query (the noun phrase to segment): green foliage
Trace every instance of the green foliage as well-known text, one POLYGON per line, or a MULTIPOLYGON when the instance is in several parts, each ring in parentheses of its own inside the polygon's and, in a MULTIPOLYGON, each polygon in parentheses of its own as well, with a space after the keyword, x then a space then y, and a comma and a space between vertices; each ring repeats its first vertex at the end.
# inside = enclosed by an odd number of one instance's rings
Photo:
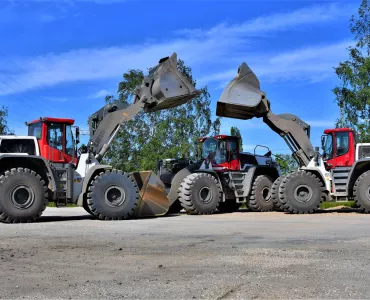
POLYGON ((10 135, 15 133, 13 131, 9 129, 7 121, 8 115, 8 108, 4 106, 3 105, 0 109, 0 135, 10 135))
POLYGON ((340 108, 342 113, 341 119, 337 121, 337 125, 342 127, 346 126, 354 128, 359 134, 360 141, 366 142, 370 142, 370 56, 370 0, 363 0, 358 11, 358 16, 352 16, 350 23, 350 29, 355 38, 356 42, 355 47, 349 47, 349 59, 344 62, 341 62, 337 68, 335 68, 336 73, 341 81, 341 84, 333 89, 333 91, 336 97, 336 101, 340 108))
POLYGON ((243 151, 243 144, 242 137, 240 131, 237 127, 232 126, 230 130, 230 135, 232 136, 236 136, 240 138, 240 151, 243 151))
MULTIPOLYGON (((155 169, 157 161, 164 158, 186 157, 194 160, 199 152, 201 146, 199 142, 200 137, 219 134, 221 123, 219 117, 214 121, 211 120, 210 97, 207 87, 202 87, 200 96, 178 107, 151 113, 140 112, 134 119, 124 124, 121 131, 111 146, 110 150, 106 156, 106 162, 111 164, 115 167, 128 172, 132 171, 149 170, 155 169)), ((144 73, 140 70, 130 70, 123 75, 123 81, 119 83, 118 90, 118 100, 122 102, 130 103, 130 98, 135 87, 143 81, 144 73)), ((196 82, 193 78, 191 69, 185 65, 184 61, 178 60, 178 69, 185 76, 196 86, 196 82)), ((106 96, 106 102, 110 102, 116 100, 113 96, 106 96)))
POLYGON ((282 174, 285 175, 297 169, 298 167, 298 165, 295 159, 293 159, 291 155, 287 154, 276 154, 275 157, 276 162, 279 164, 282 174))
POLYGON ((320 207, 321 209, 325 209, 338 207, 343 206, 350 208, 356 208, 356 204, 355 201, 347 201, 345 202, 323 202, 320 207))

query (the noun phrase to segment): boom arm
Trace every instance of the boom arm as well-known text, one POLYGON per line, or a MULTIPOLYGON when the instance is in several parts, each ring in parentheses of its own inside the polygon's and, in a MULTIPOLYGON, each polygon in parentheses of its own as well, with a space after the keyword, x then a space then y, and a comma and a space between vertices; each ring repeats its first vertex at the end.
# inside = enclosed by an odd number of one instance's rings
POLYGON ((232 118, 248 120, 254 117, 261 118, 271 129, 282 137, 292 152, 292 155, 296 160, 300 166, 307 166, 316 153, 310 141, 310 126, 295 115, 289 114, 283 114, 277 115, 272 112, 270 108, 270 103, 266 96, 266 94, 260 91, 260 85, 259 81, 251 69, 244 63, 238 68, 238 74, 228 85, 224 90, 220 98, 217 103, 216 115, 232 118))
POLYGON ((89 147, 90 153, 94 154, 96 159, 100 162, 124 123, 134 118, 140 111, 151 112, 167 109, 181 105, 196 97, 200 93, 177 69, 177 56, 175 52, 171 57, 167 57, 160 60, 158 65, 150 70, 149 75, 145 77, 141 85, 136 87, 134 91, 134 102, 130 105, 118 102, 104 106, 91 116, 88 121, 89 123, 90 136, 89 147))

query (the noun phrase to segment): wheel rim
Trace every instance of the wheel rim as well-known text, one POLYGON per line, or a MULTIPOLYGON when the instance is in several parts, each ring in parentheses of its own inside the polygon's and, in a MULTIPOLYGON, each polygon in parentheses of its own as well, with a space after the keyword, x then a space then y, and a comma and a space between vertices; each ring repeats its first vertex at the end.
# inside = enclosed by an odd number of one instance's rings
POLYGON ((30 207, 34 203, 35 197, 34 193, 32 189, 25 185, 19 185, 14 188, 11 192, 11 200, 14 206, 19 209, 26 209, 30 207))
POLYGON ((199 196, 200 200, 204 203, 208 203, 211 202, 212 198, 212 192, 210 188, 206 186, 205 186, 201 188, 199 192, 199 196))
POLYGON ((126 198, 126 194, 124 189, 122 187, 116 186, 112 186, 108 188, 105 193, 105 201, 109 206, 116 207, 121 206, 124 202, 126 198))
POLYGON ((370 202, 370 186, 368 186, 366 193, 367 200, 369 200, 370 202))
POLYGON ((309 202, 312 197, 313 193, 312 188, 306 185, 299 185, 295 190, 294 195, 295 199, 299 202, 304 203, 309 202))
POLYGON ((264 187, 261 192, 261 194, 263 201, 268 202, 271 200, 271 195, 270 188, 268 187, 264 187))

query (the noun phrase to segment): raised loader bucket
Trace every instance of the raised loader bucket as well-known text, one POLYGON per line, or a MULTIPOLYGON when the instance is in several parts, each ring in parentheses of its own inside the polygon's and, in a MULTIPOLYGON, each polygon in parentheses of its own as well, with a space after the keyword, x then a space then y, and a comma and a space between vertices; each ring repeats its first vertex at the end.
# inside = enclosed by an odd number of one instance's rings
POLYGON ((260 84, 258 79, 245 62, 238 68, 238 75, 227 85, 217 103, 216 114, 218 116, 240 119, 250 119, 257 116, 259 109, 258 107, 262 100, 262 95, 260 89, 260 84))
POLYGON ((139 172, 134 172, 130 174, 136 182, 139 189, 139 202, 135 214, 136 217, 144 217, 161 216, 167 213, 169 206, 169 201, 166 193, 164 184, 162 182, 153 171, 143 171, 139 172))
POLYGON ((201 93, 194 86, 177 68, 177 54, 175 53, 170 57, 162 58, 157 66, 156 66, 149 71, 149 75, 145 77, 143 83, 137 87, 134 93, 135 95, 134 103, 145 96, 148 100, 148 105, 144 108, 149 112, 156 111, 175 107, 184 104, 201 93))

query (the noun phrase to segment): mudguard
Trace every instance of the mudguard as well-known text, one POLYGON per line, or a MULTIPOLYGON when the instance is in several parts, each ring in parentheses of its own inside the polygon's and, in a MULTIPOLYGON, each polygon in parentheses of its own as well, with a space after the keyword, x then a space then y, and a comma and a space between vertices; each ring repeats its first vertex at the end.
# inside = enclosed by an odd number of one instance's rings
POLYGON ((347 191, 351 190, 352 191, 354 185, 358 177, 365 172, 365 171, 370 170, 370 160, 369 158, 365 158, 363 159, 357 160, 352 167, 352 168, 349 174, 347 184, 347 191))
POLYGON ((48 177, 48 182, 49 180, 48 188, 53 192, 57 191, 56 190, 56 185, 54 175, 51 169, 49 164, 46 160, 46 159, 41 156, 36 155, 18 154, 0 154, 0 163, 2 167, 6 162, 4 161, 9 160, 15 160, 15 163, 12 163, 12 168, 17 167, 22 167, 34 169, 32 167, 32 163, 37 161, 39 163, 44 167, 47 172, 48 173, 44 175, 48 177))
POLYGON ((104 170, 108 169, 112 169, 112 166, 108 165, 95 165, 90 168, 89 169, 84 179, 81 192, 78 198, 77 205, 81 207, 83 206, 83 202, 84 198, 86 195, 88 186, 93 176, 100 170, 104 171, 104 170))

